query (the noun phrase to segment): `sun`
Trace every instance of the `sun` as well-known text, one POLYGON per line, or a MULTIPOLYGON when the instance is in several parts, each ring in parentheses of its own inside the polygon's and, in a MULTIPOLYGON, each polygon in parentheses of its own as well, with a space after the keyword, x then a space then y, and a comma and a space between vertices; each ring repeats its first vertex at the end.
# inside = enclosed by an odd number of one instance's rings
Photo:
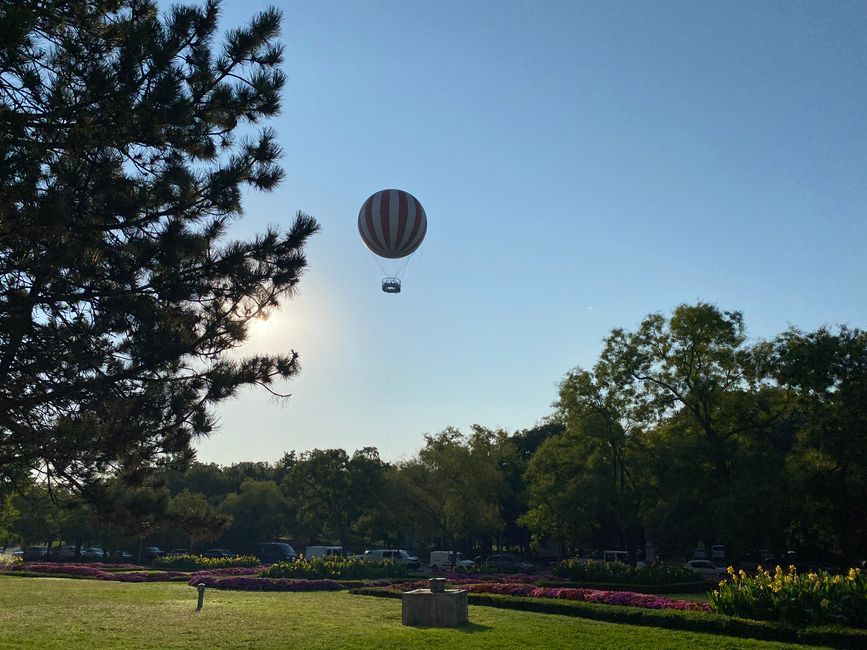
POLYGON ((251 319, 247 324, 248 332, 248 339, 254 340, 264 338, 270 335, 274 330, 276 321, 275 314, 271 314, 270 316, 260 317, 251 319))

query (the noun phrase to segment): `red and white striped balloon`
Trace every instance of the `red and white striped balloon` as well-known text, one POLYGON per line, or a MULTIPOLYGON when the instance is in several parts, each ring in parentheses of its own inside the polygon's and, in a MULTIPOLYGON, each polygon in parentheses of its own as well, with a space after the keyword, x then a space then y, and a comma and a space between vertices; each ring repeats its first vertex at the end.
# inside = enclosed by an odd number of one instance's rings
POLYGON ((426 234, 427 222, 425 213, 419 201, 408 192, 394 189, 387 189, 375 193, 365 201, 359 213, 358 222, 359 233, 366 246, 376 255, 391 259, 402 258, 414 252, 422 242, 426 234))

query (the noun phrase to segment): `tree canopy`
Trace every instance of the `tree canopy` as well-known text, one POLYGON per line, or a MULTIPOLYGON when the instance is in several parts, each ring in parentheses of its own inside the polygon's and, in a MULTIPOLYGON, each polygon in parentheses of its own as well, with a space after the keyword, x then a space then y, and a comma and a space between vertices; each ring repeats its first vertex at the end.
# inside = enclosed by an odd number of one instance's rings
POLYGON ((296 351, 229 359, 226 354, 245 340, 250 319, 264 317, 296 288, 306 264, 303 247, 318 227, 314 219, 299 212, 285 231, 272 229, 247 241, 227 241, 228 227, 242 214, 242 194, 248 189, 272 191, 283 178, 276 133, 261 123, 279 112, 285 78, 281 71, 280 12, 272 8, 255 15, 245 27, 218 34, 219 3, 211 0, 199 6, 176 5, 161 14, 155 2, 136 0, 95 0, 88 2, 13 2, 0 5, 0 412, 0 482, 13 483, 34 470, 81 493, 95 492, 112 473, 135 483, 155 464, 189 461, 191 441, 214 430, 212 407, 246 385, 260 385, 271 391, 275 381, 291 377, 300 370, 296 351))

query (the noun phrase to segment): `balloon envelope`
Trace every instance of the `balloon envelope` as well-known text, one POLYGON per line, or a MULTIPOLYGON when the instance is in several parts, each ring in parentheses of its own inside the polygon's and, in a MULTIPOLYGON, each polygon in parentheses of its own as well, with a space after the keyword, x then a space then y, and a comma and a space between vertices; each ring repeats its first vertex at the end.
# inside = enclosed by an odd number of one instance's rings
POLYGON ((373 253, 384 258, 395 259, 409 255, 417 249, 425 237, 427 226, 426 215, 419 201, 408 192, 394 189, 386 189, 375 193, 365 201, 359 213, 358 228, 362 240, 373 253))

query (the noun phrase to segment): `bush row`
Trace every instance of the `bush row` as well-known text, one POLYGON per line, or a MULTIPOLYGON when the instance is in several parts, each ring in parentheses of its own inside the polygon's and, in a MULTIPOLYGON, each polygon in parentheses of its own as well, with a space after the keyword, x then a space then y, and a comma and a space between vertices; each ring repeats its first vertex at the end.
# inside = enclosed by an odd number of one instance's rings
POLYGON ((142 571, 127 572, 123 571, 106 571, 92 566, 79 564, 24 563, 8 573, 25 576, 43 576, 81 578, 125 582, 155 582, 185 580, 189 576, 185 573, 176 571, 156 571, 152 572, 142 571))
POLYGON ((198 577, 194 576, 188 581, 191 586, 202 584, 210 588, 252 591, 288 591, 292 592, 307 591, 332 591, 346 588, 337 581, 324 579, 317 580, 278 578, 266 578, 254 576, 218 576, 205 574, 198 577))
MULTIPOLYGON (((573 616, 614 623, 638 625, 781 642, 819 645, 858 650, 867 647, 867 631, 837 626, 811 627, 799 629, 777 623, 749 620, 702 612, 646 609, 632 607, 562 600, 470 593, 468 597, 469 604, 551 614, 573 616)), ((390 589, 376 588, 358 588, 350 590, 352 594, 391 598, 400 598, 402 593, 390 589)))
POLYGON ((716 611, 725 614, 762 620, 778 621, 792 625, 814 625, 839 624, 855 627, 867 627, 867 577, 858 569, 851 569, 847 576, 831 575, 823 572, 799 574, 793 565, 786 572, 778 565, 774 573, 760 569, 754 576, 729 569, 730 580, 722 583, 711 595, 711 603, 716 611))
POLYGON ((649 565, 633 567, 619 562, 604 562, 596 560, 568 559, 558 563, 555 568, 555 575, 577 582, 590 582, 616 584, 666 585, 670 584, 695 582, 697 574, 682 566, 663 563, 654 563, 649 565))
MULTIPOLYGON (((651 594, 644 594, 628 591, 605 591, 592 589, 565 587, 545 587, 524 583, 499 583, 475 581, 471 578, 449 581, 454 585, 465 589, 472 594, 495 594, 499 595, 590 602, 611 605, 619 605, 655 609, 672 609, 684 611, 710 611, 709 604, 702 602, 671 599, 651 594)), ((427 587, 427 581, 422 580, 390 585, 392 591, 404 592, 427 587)))
MULTIPOLYGON (((644 585, 628 584, 629 591, 650 594, 689 594, 706 593, 710 591, 708 582, 701 580, 677 584, 655 585, 644 585)), ((543 587, 570 587, 603 590, 621 590, 626 586, 622 583, 602 583, 559 580, 543 580, 535 580, 536 585, 543 587)))
POLYGON ((240 567, 253 567, 262 564, 256 556, 242 556, 211 558, 189 554, 160 557, 154 559, 153 566, 161 568, 179 570, 195 570, 240 567))
POLYGON ((332 557, 328 558, 318 557, 310 559, 299 558, 293 561, 274 564, 262 572, 262 577, 273 578, 340 579, 391 578, 403 578, 409 573, 404 565, 389 560, 381 561, 366 561, 355 558, 332 557))

